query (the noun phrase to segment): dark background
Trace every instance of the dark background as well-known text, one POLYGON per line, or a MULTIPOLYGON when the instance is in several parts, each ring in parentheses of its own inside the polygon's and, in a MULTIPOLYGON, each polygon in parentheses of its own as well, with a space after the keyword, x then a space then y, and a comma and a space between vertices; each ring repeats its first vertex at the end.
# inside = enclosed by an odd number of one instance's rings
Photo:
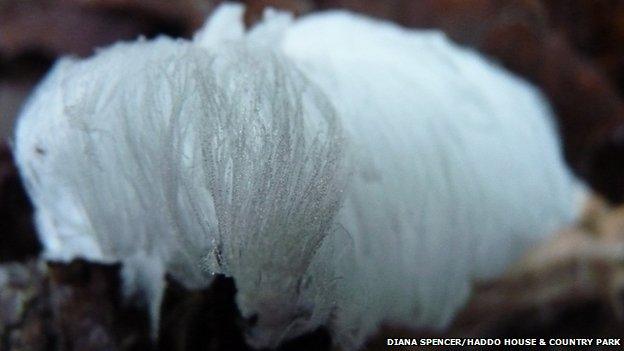
MULTIPOLYGON (((385 337, 604 337, 624 336, 624 253, 612 250, 624 246, 624 208, 616 206, 624 197, 624 1, 604 0, 270 0, 249 0, 245 23, 252 26, 268 4, 300 14, 332 8, 346 8, 417 28, 441 28, 456 42, 475 48, 541 88, 555 110, 568 164, 596 190, 581 221, 539 248, 502 279, 479 283, 475 296, 448 332, 408 331, 387 326, 370 343, 368 350, 384 349, 385 337)), ((8 145, 0 146, 0 350, 142 350, 156 348, 149 340, 147 314, 142 308, 122 303, 119 291, 119 267, 78 261, 69 264, 45 263, 36 258, 40 249, 31 222, 31 209, 12 161, 8 145)), ((89 56, 94 50, 119 40, 131 40, 140 35, 151 37, 160 34, 189 38, 218 2, 214 1, 186 0, 0 0, 0 139, 10 141, 13 121, 27 95, 59 55, 89 56)), ((241 332, 242 324, 233 300, 235 287, 231 280, 220 278, 211 288, 191 293, 170 280, 163 308, 157 347, 164 350, 247 350, 241 332)), ((285 345, 284 350, 330 350, 330 338, 323 329, 285 345)))

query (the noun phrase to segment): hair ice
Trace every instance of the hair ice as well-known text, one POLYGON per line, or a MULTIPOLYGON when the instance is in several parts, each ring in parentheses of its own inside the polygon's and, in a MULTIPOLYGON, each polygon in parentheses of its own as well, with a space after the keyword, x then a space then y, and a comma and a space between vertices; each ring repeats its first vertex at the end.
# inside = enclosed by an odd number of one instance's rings
POLYGON ((358 347, 382 322, 414 327, 444 328, 466 299, 473 281, 495 276, 541 238, 575 217, 575 182, 563 162, 550 109, 538 90, 469 50, 453 44, 437 31, 415 31, 344 12, 317 13, 294 21, 289 14, 269 11, 260 25, 245 33, 240 5, 221 5, 192 41, 161 38, 112 45, 88 59, 62 58, 39 86, 20 115, 16 132, 15 157, 36 210, 37 227, 49 260, 68 260, 78 257, 107 262, 123 261, 126 294, 144 293, 156 322, 166 271, 192 289, 207 286, 215 272, 233 277, 238 288, 237 301, 243 317, 258 316, 257 324, 248 330, 248 340, 256 347, 272 346, 322 325, 328 326, 337 342, 348 348, 358 347))

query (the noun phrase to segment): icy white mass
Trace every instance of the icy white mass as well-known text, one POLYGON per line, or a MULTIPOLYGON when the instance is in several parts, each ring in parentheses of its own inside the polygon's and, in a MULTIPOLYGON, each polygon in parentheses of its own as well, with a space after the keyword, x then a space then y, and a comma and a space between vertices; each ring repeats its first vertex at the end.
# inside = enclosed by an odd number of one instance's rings
POLYGON ((453 44, 441 32, 408 30, 392 24, 349 13, 333 11, 293 19, 289 14, 268 11, 263 21, 247 32, 243 27, 241 6, 229 4, 221 6, 192 40, 162 38, 115 44, 86 59, 66 58, 59 60, 23 109, 15 135, 15 155, 25 183, 36 208, 36 222, 47 260, 68 260, 78 257, 104 262, 123 262, 126 294, 144 293, 156 323, 166 272, 191 288, 206 287, 217 272, 234 278, 238 291, 236 300, 244 318, 258 317, 255 325, 247 330, 248 342, 257 347, 271 347, 323 325, 331 331, 334 341, 347 349, 357 348, 383 323, 412 327, 444 328, 469 296, 472 281, 496 276, 534 244, 575 217, 577 209, 573 198, 577 185, 564 164, 552 112, 539 90, 470 50, 453 44))

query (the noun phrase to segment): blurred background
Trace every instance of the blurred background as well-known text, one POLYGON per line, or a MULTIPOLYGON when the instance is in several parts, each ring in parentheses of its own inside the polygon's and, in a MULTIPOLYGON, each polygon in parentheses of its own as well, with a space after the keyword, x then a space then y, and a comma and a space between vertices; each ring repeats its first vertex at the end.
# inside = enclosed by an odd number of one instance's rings
MULTIPOLYGON (((388 326, 368 345, 370 350, 384 349, 385 337, 443 336, 448 337, 624 337, 624 208, 618 207, 624 196, 624 1, 614 0, 248 0, 245 20, 248 26, 254 25, 267 5, 288 10, 298 15, 335 8, 343 8, 396 22, 411 28, 439 28, 456 42, 474 48, 539 87, 548 98, 555 111, 567 161, 574 171, 595 189, 581 221, 538 249, 500 280, 480 283, 473 299, 446 334, 401 330, 388 326)), ((25 196, 9 151, 13 123, 25 98, 58 57, 65 55, 85 56, 116 41, 163 35, 189 38, 220 1, 193 0, 0 0, 0 183, 0 350, 151 350, 146 311, 122 303, 119 294, 119 267, 77 261, 70 264, 45 264, 36 259, 40 249, 31 222, 32 209, 25 196)), ((158 348, 164 350, 248 350, 241 336, 239 317, 233 299, 235 288, 228 279, 220 279, 207 291, 189 292, 170 280, 162 312, 158 348)), ((330 337, 321 329, 287 345, 283 349, 330 350, 330 337)))

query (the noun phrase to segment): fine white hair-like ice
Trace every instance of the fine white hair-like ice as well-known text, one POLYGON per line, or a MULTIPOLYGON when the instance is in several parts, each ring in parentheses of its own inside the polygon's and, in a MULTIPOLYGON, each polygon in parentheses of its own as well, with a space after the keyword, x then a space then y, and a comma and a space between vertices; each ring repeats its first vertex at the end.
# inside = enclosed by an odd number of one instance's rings
POLYGON ((577 185, 563 162, 551 111, 538 90, 473 52, 452 43, 438 31, 415 31, 344 12, 317 13, 295 20, 288 14, 270 11, 252 31, 244 32, 241 5, 221 5, 192 41, 160 38, 113 45, 86 59, 62 58, 35 91, 19 117, 15 143, 16 160, 36 209, 37 226, 48 260, 68 260, 79 257, 106 262, 123 262, 126 294, 144 293, 156 323, 166 272, 192 289, 207 286, 216 272, 233 277, 237 286, 237 302, 244 318, 258 317, 247 333, 253 346, 269 347, 323 325, 328 326, 336 342, 349 349, 358 347, 382 322, 410 327, 440 328, 447 325, 470 293, 470 283, 499 274, 533 244, 573 219, 576 213, 574 197, 577 185))

